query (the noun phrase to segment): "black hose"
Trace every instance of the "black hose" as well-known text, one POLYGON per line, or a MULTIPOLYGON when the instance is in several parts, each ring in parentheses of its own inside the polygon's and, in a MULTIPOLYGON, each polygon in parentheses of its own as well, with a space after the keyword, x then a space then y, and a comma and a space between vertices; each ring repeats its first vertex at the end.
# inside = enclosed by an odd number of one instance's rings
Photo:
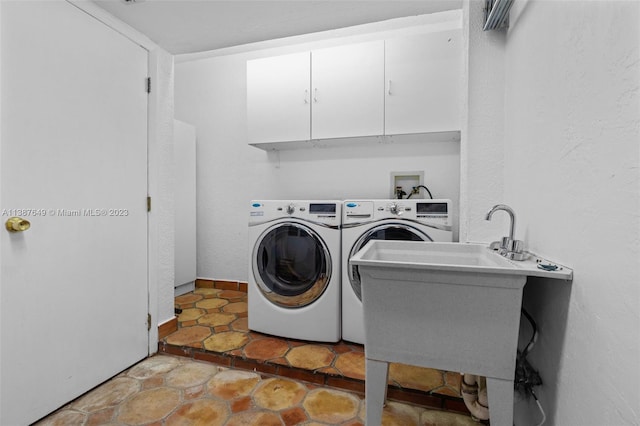
POLYGON ((529 313, 523 308, 521 310, 522 313, 531 325, 533 332, 528 344, 522 352, 521 356, 526 357, 529 352, 532 348, 535 343, 538 334, 537 327, 535 322, 529 313))
MULTIPOLYGON (((430 191, 426 186, 422 185, 419 185, 415 187, 414 186, 414 190, 416 188, 422 188, 426 190, 431 200, 433 197, 430 191)), ((412 191, 407 197, 407 199, 411 198, 411 196, 415 193, 412 191)))
POLYGON ((532 392, 533 387, 541 385, 542 381, 538 371, 535 370, 527 360, 527 356, 537 339, 538 332, 536 324, 531 316, 524 308, 520 311, 530 323, 533 331, 529 342, 523 351, 517 350, 516 367, 514 385, 515 390, 522 392, 526 395, 532 392))
POLYGON ((433 197, 430 191, 426 186, 422 185, 418 185, 418 188, 424 188, 427 192, 429 195, 430 199, 433 199, 433 197))

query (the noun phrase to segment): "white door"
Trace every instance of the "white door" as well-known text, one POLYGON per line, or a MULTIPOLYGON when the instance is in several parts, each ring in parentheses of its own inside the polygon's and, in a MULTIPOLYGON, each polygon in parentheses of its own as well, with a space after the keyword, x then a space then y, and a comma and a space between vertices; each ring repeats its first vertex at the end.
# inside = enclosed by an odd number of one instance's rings
POLYGON ((247 61, 247 104, 248 138, 250 144, 272 142, 298 141, 310 139, 311 124, 310 101, 310 52, 292 54, 247 61))
POLYGON ((147 71, 147 51, 65 1, 19 2, 1 1, 1 62, 0 206, 3 225, 0 229, 0 425, 22 425, 31 423, 148 355, 147 215, 146 210, 147 172, 147 95, 144 88, 147 71), (9 234, 3 223, 11 216, 20 216, 32 222, 30 230, 9 234))
POLYGON ((370 42, 329 48, 312 51, 312 139, 318 139, 378 135, 383 135, 384 115, 384 41, 370 42))
POLYGON ((460 130, 461 112, 462 46, 461 30, 457 29, 391 39, 385 41, 385 74, 386 83, 385 114, 385 135, 460 130))

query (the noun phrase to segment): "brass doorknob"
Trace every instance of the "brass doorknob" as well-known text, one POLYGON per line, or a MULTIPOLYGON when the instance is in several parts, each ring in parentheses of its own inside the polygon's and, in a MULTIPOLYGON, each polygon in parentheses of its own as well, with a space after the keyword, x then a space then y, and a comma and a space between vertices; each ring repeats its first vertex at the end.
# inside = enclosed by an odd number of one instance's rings
POLYGON ((30 227, 30 223, 28 220, 18 217, 11 217, 5 222, 6 228, 9 232, 22 232, 28 230, 30 227))

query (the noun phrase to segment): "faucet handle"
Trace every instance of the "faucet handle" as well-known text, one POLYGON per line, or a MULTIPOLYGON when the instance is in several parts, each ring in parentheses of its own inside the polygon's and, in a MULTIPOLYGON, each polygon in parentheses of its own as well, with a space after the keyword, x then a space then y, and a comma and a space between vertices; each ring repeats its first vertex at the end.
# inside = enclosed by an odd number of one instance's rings
POLYGON ((524 246, 524 242, 521 240, 512 240, 511 243, 511 247, 510 245, 509 252, 510 252, 518 254, 523 253, 524 246))
POLYGON ((507 259, 508 259, 516 261, 523 261, 528 259, 529 257, 529 253, 525 252, 515 253, 517 252, 509 252, 504 255, 507 259))
MULTIPOLYGON (((521 240, 515 240, 508 237, 503 237, 498 250, 499 254, 512 260, 516 260, 520 261, 525 259, 529 256, 524 252, 524 242, 521 240)), ((494 242, 490 247, 492 248, 496 246, 498 242, 494 242)))
POLYGON ((500 245, 500 249, 504 250, 505 251, 511 251, 511 248, 514 240, 507 236, 506 236, 502 238, 500 245))
POLYGON ((511 253, 522 253, 524 248, 524 242, 521 240, 515 240, 508 237, 503 237, 502 242, 500 248, 506 252, 511 253))
POLYGON ((499 254, 511 260, 520 261, 526 260, 530 256, 524 252, 524 242, 521 240, 513 240, 507 237, 503 237, 503 243, 506 243, 505 247, 501 247, 499 250, 499 254))
POLYGON ((518 253, 522 253, 524 248, 524 243, 522 240, 518 240, 512 239, 508 237, 503 237, 500 245, 500 249, 502 249, 508 252, 518 253))

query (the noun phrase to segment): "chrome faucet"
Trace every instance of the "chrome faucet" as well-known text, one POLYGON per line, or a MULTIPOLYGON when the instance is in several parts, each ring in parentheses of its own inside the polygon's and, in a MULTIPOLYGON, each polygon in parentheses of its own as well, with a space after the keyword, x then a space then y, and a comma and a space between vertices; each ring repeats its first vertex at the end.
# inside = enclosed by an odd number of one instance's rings
POLYGON ((496 211, 501 210, 505 211, 509 214, 510 218, 510 222, 509 239, 512 240, 514 239, 515 223, 516 222, 515 215, 513 209, 506 205, 502 204, 498 204, 493 207, 486 215, 485 220, 490 221, 492 216, 496 211))
POLYGON ((514 240, 516 218, 515 220, 515 212, 509 206, 502 204, 498 204, 493 207, 486 215, 485 219, 489 221, 495 212, 501 210, 506 211, 510 217, 510 223, 509 236, 503 237, 501 242, 495 242, 491 244, 492 249, 497 246, 499 254, 510 259, 520 261, 528 258, 527 254, 523 252, 523 248, 524 244, 522 240, 514 240))

